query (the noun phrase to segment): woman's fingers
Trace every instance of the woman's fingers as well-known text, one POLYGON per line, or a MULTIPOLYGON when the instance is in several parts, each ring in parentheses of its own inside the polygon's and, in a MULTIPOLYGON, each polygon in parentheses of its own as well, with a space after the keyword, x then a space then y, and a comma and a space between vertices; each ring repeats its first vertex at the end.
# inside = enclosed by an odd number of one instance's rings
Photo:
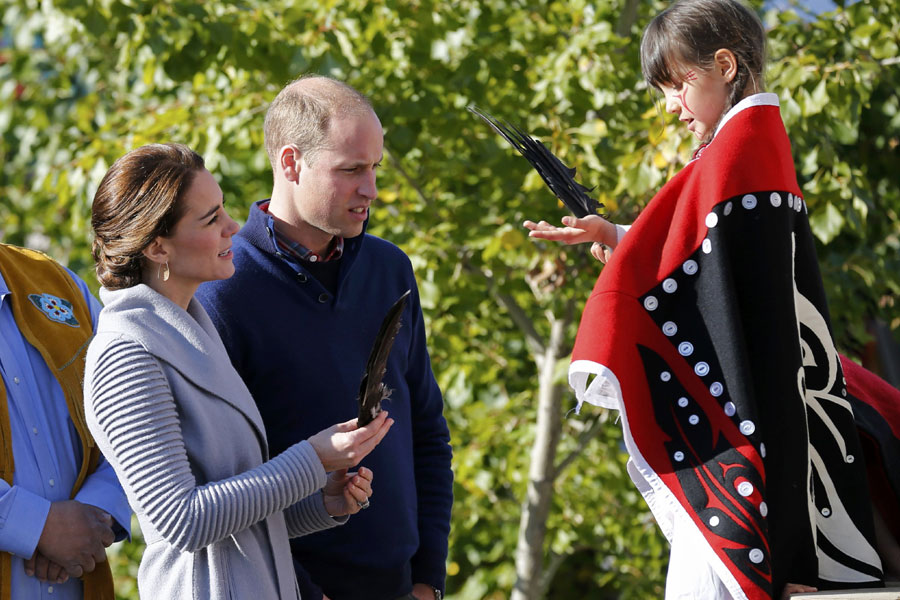
POLYGON ((373 421, 364 427, 354 429, 347 431, 339 430, 353 423, 355 428, 355 420, 335 425, 309 438, 309 442, 314 448, 326 471, 332 471, 343 468, 353 467, 374 449, 387 433, 395 421, 387 417, 387 411, 382 411, 373 421))
MULTIPOLYGON (((354 495, 358 500, 362 501, 371 496, 373 492, 371 482, 372 484, 371 478, 363 477, 361 473, 357 473, 350 478, 348 485, 351 486, 363 496, 361 497, 355 494, 354 495)), ((371 476, 371 471, 368 472, 371 476)))
POLYGON ((372 494, 371 481, 356 473, 346 484, 343 493, 348 512, 352 514, 369 507, 369 498, 372 494))
MULTIPOLYGON (((381 411, 386 414, 384 419, 378 426, 373 435, 363 440, 360 446, 360 450, 364 452, 363 456, 367 455, 374 447, 378 445, 387 434, 394 422, 392 418, 387 418, 386 411, 381 411)), ((378 421, 373 421, 372 425, 378 421)))
POLYGON ((359 477, 364 479, 368 481, 370 485, 374 478, 373 472, 369 469, 365 467, 361 467, 356 474, 359 477))

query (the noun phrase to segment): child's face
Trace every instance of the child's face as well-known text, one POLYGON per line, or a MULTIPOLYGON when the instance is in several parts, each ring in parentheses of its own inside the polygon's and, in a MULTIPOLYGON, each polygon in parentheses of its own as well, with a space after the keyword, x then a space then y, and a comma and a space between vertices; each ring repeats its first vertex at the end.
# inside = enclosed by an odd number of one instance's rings
POLYGON ((679 120, 685 123, 688 129, 700 141, 707 142, 711 140, 717 124, 724 113, 730 91, 729 81, 719 68, 715 67, 707 71, 697 67, 687 69, 681 81, 670 84, 661 84, 660 89, 665 97, 665 107, 667 112, 678 115, 679 120))

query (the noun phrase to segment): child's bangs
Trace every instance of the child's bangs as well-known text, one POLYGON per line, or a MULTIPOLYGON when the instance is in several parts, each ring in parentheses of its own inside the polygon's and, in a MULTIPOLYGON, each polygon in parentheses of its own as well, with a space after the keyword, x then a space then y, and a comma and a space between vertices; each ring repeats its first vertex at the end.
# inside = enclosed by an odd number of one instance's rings
POLYGON ((684 53, 678 38, 657 23, 651 23, 644 35, 641 45, 641 60, 642 72, 647 83, 657 89, 662 85, 673 84, 683 81, 685 74, 691 69, 685 66, 681 58, 684 53))

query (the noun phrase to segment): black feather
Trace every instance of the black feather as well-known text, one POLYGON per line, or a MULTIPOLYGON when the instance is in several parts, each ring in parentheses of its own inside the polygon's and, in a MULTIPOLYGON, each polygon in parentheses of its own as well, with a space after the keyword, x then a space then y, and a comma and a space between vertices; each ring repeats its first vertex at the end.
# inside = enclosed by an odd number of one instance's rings
POLYGON ((372 421, 381 410, 381 401, 390 396, 391 390, 386 388, 382 380, 386 371, 387 361, 397 334, 402 326, 401 318, 411 291, 407 290, 392 306, 384 318, 377 334, 366 365, 366 370, 361 383, 358 399, 359 404, 358 419, 358 426, 362 427, 372 421))
POLYGON ((502 122, 472 105, 467 109, 481 118, 510 143, 533 167, 551 190, 575 216, 581 218, 591 214, 597 214, 603 205, 587 194, 594 188, 587 188, 574 180, 576 169, 568 167, 563 163, 542 143, 532 138, 508 122, 502 122))

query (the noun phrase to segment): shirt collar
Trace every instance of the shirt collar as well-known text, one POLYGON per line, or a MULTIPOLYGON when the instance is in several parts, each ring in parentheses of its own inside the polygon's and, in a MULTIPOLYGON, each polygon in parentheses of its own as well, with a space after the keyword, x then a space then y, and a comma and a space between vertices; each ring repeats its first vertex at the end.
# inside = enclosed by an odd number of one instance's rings
POLYGON ((263 201, 256 206, 266 215, 266 223, 272 243, 277 250, 281 250, 295 258, 308 262, 325 262, 340 259, 343 253, 344 241, 343 237, 335 236, 323 255, 317 254, 299 243, 277 232, 274 223, 274 219, 268 211, 270 201, 263 201))
POLYGON ((0 273, 0 303, 2 303, 3 298, 11 292, 3 277, 2 273, 0 273))
POLYGON ((745 109, 757 106, 771 106, 780 107, 778 94, 765 92, 751 95, 744 98, 729 110, 717 126, 713 139, 721 130, 728 121, 740 112, 745 109))
POLYGON ((771 106, 780 107, 779 99, 776 93, 762 93, 754 94, 743 99, 730 109, 720 121, 717 127, 712 139, 708 142, 703 143, 695 149, 689 162, 692 162, 699 158, 708 145, 712 142, 727 122, 740 112, 748 108, 758 106, 771 106))

